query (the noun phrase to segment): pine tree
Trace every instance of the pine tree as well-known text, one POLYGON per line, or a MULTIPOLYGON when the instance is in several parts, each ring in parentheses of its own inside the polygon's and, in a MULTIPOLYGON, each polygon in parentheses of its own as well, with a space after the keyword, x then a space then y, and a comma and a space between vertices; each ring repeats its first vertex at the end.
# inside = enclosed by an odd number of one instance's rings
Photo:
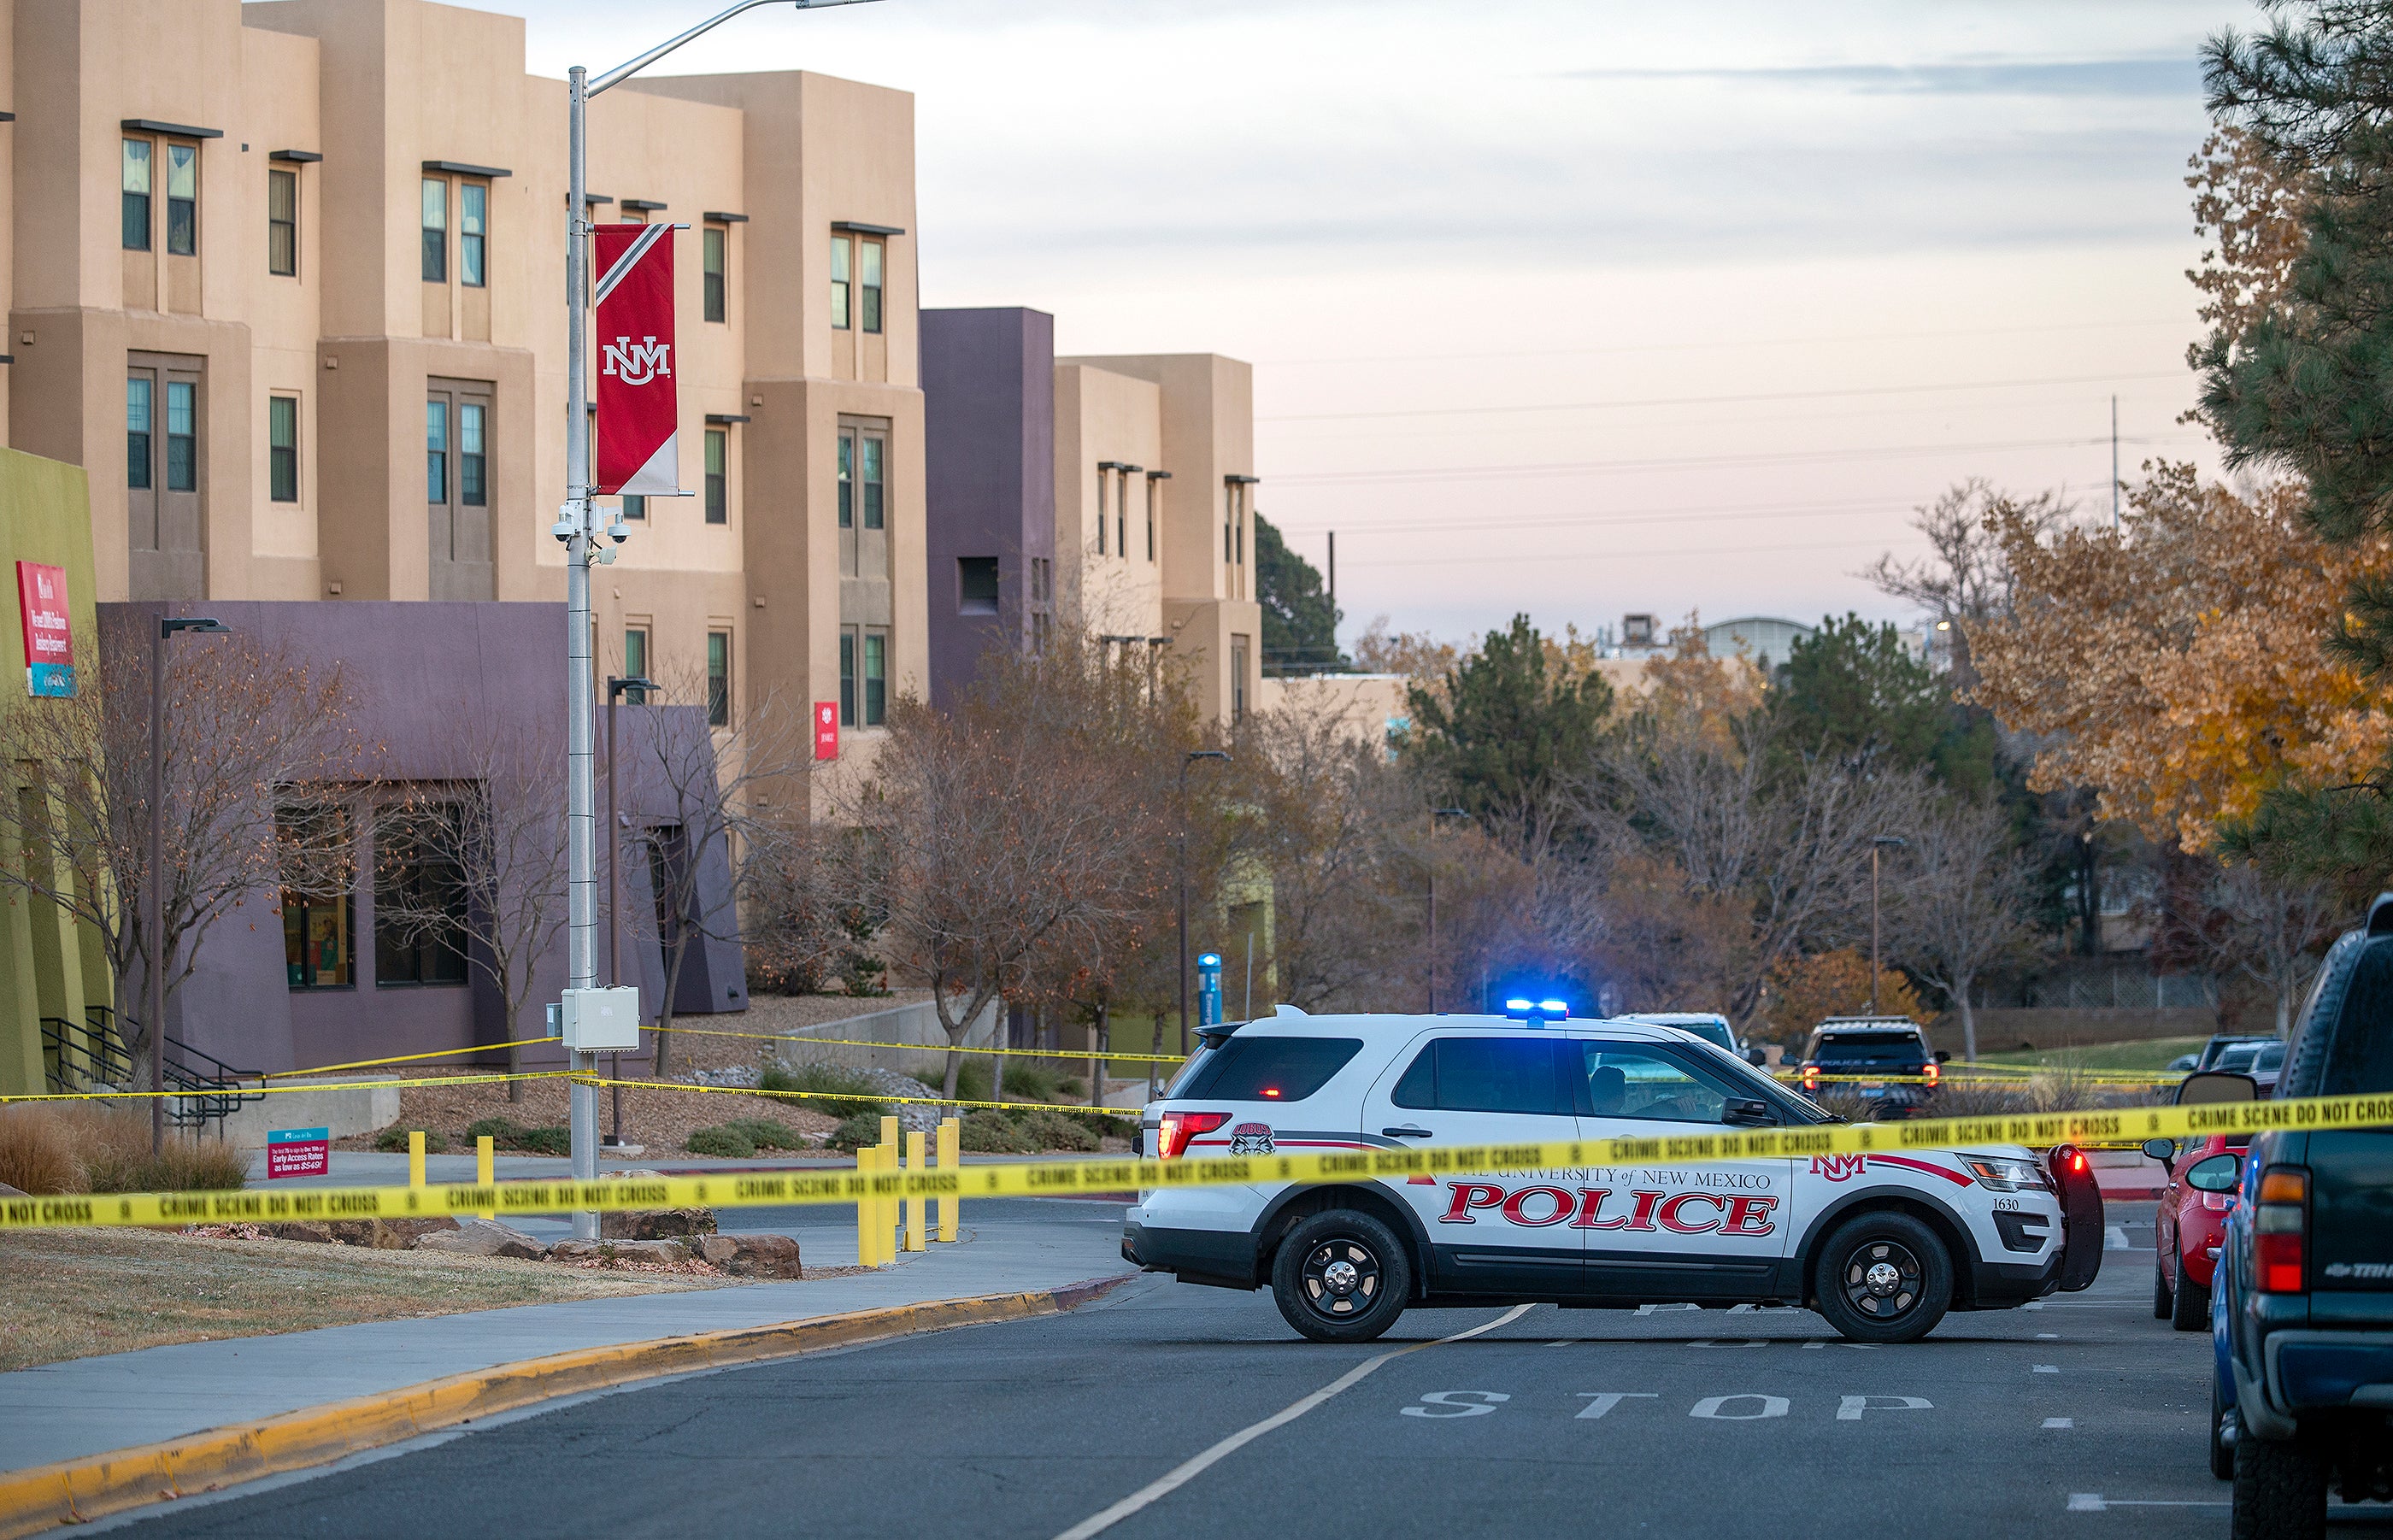
POLYGON ((1288 548, 1277 529, 1259 514, 1254 516, 1256 593, 1262 615, 1262 672, 1273 676, 1340 671, 1349 666, 1337 643, 1336 629, 1341 616, 1332 606, 1318 569, 1288 548))
POLYGON ((1612 690, 1599 675, 1558 679, 1548 671, 1543 640, 1524 614, 1515 616, 1508 631, 1488 633, 1481 650, 1461 659, 1446 675, 1442 691, 1414 685, 1408 694, 1413 721, 1405 750, 1431 777, 1439 793, 1473 816, 1486 831, 1524 855, 1541 850, 1556 832, 1559 802, 1569 787, 1590 770, 1602 724, 1612 707, 1612 690))

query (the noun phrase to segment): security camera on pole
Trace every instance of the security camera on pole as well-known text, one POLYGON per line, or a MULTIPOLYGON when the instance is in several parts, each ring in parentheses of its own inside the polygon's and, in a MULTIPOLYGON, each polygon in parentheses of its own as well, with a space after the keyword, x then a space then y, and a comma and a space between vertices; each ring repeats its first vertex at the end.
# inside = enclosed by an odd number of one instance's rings
MULTIPOLYGON (((742 0, 708 20, 594 79, 578 64, 569 72, 569 181, 566 284, 569 310, 568 497, 551 531, 565 546, 568 581, 568 720, 569 978, 559 1015, 571 1069, 588 1077, 595 1052, 638 1048, 638 991, 596 989, 594 695, 590 565, 612 563, 616 551, 596 548, 595 496, 625 491, 648 496, 690 496, 677 487, 677 401, 672 373, 672 233, 681 227, 594 226, 587 220, 586 115, 588 100, 738 14, 778 0, 742 0), (588 361, 591 244, 602 264, 598 298, 606 363, 599 381, 599 472, 594 479, 589 458, 588 361)), ((578 1077, 570 1089, 570 1150, 575 1181, 596 1179, 597 1123, 596 1086, 578 1077)), ((576 1210, 575 1236, 597 1238, 596 1211, 576 1210)), ((604 532, 618 546, 631 532, 619 516, 604 532)), ((798 9, 859 3, 856 0, 792 0, 798 9)))

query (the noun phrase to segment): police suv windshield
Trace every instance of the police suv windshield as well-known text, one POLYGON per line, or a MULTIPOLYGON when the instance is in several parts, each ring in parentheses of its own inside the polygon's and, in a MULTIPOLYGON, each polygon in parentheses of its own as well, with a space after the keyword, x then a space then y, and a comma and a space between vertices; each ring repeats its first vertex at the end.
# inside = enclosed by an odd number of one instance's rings
POLYGON ((1693 1046, 1704 1057, 1706 1066, 1720 1074, 1733 1076, 1742 1094, 1766 1102, 1787 1121, 1814 1124, 1843 1121, 1808 1099, 1790 1092, 1779 1082, 1738 1055, 1726 1051, 1706 1039, 1693 1046))

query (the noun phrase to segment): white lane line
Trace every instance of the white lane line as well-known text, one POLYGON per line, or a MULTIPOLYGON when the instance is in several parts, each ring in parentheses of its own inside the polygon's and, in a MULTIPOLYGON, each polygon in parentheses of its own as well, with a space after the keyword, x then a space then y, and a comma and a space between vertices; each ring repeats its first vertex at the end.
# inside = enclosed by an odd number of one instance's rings
POLYGON ((2050 1364, 2034 1364, 2032 1371, 2040 1374, 2059 1374, 2059 1366, 2050 1364))
POLYGON ((2106 1226, 2105 1234, 2105 1250, 2126 1250, 2131 1248, 2123 1226, 2113 1224, 2106 1226))
POLYGON ((2058 1340, 2060 1334, 2054 1333, 2036 1333, 2036 1340, 2058 1340))
POLYGON ((1146 1486, 1059 1534, 1055 1540, 1088 1540, 1181 1487, 1209 1468, 1251 1442, 1299 1418, 1360 1381, 1389 1361, 1432 1347, 1457 1342, 1486 1333, 1518 1320, 1535 1306, 1523 1303, 1491 1322, 1448 1337, 1386 1352, 1363 1363, 1328 1385, 1303 1397, 1279 1412, 1225 1438, 1146 1486))
POLYGON ((2208 1508, 2230 1508, 2232 1503, 2221 1500, 2133 1500, 2107 1498, 2098 1494, 2072 1494, 2067 1500, 2066 1510, 2100 1512, 2112 1508, 2149 1507, 2208 1508))
POLYGON ((2047 1417, 2042 1421, 2042 1428, 2047 1429, 2073 1429, 2073 1420, 2069 1417, 2047 1417))

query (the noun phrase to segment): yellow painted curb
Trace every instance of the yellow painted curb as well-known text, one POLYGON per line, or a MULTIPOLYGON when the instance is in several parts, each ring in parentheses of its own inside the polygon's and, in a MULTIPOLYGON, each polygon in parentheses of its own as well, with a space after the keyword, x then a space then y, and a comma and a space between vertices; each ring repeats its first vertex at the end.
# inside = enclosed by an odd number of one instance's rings
POLYGON ((961 1325, 1028 1318, 1075 1308, 1135 1275, 1124 1274, 1044 1290, 948 1299, 558 1353, 152 1443, 0 1475, 0 1540, 7 1540, 312 1466, 541 1402, 648 1378, 743 1364, 961 1325))

